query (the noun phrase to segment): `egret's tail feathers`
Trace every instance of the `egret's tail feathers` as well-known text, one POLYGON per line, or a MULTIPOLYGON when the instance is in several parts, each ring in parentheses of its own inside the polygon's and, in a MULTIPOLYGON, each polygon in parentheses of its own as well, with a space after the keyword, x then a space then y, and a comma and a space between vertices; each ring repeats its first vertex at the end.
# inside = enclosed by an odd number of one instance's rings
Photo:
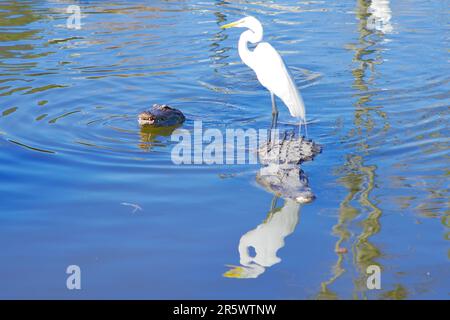
POLYGON ((305 107, 303 102, 301 98, 299 100, 295 101, 295 103, 285 103, 288 108, 291 115, 291 116, 305 120, 305 107))

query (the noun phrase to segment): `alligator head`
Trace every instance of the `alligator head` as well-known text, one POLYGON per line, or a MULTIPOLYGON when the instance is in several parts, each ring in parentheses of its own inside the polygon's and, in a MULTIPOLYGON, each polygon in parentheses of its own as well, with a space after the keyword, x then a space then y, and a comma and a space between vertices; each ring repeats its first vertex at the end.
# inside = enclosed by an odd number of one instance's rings
POLYGON ((181 111, 171 107, 167 105, 154 104, 150 110, 146 111, 140 113, 138 117, 138 122, 140 126, 159 127, 165 127, 176 126, 181 124, 185 121, 185 117, 181 111))

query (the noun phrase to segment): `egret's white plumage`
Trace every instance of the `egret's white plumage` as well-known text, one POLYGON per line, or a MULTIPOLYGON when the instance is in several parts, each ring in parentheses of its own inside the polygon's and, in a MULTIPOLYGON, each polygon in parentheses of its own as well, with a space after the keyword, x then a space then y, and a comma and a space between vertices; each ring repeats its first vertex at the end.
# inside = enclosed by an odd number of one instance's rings
POLYGON ((253 55, 258 62, 252 68, 255 72, 260 83, 270 91, 280 98, 288 108, 292 117, 299 117, 304 120, 305 116, 305 107, 301 96, 294 83, 290 74, 278 52, 267 42, 261 42, 254 50, 253 55))
MULTIPOLYGON (((288 108, 292 116, 300 118, 306 126, 305 109, 303 100, 295 84, 291 75, 279 53, 268 42, 260 42, 263 38, 263 29, 261 23, 254 17, 249 16, 235 22, 222 26, 222 28, 241 27, 249 29, 243 32, 240 37, 238 45, 239 55, 245 64, 254 70, 260 83, 273 94, 280 98, 288 108), (252 52, 248 47, 249 42, 254 44, 259 43, 252 52)), ((276 107, 273 99, 273 107, 276 113, 276 107)))

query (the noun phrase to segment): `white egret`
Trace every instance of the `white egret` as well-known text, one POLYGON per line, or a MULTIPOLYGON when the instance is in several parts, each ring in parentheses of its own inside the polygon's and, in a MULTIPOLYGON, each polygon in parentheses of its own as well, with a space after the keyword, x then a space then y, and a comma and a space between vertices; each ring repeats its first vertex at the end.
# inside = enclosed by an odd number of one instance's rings
POLYGON ((279 97, 288 108, 292 116, 299 118, 304 123, 306 136, 307 133, 304 102, 280 54, 268 42, 260 42, 263 38, 263 28, 260 22, 255 18, 250 15, 237 21, 221 26, 224 29, 234 27, 238 27, 250 29, 241 34, 238 44, 238 52, 243 62, 255 72, 260 83, 270 91, 272 104, 272 127, 276 124, 278 116, 278 110, 276 105, 275 96, 279 97), (249 50, 248 45, 249 42, 253 44, 259 43, 253 51, 249 50))

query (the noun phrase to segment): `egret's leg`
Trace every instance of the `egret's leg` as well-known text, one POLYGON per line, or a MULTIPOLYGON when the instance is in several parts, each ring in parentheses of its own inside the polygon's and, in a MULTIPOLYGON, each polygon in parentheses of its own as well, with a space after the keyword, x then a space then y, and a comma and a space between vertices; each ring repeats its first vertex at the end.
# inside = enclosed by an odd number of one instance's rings
MULTIPOLYGON (((301 129, 302 125, 302 119, 299 119, 299 125, 298 133, 299 137, 303 136, 301 135, 302 131, 301 129)), ((306 140, 308 138, 308 134, 307 129, 306 119, 304 119, 303 126, 304 124, 305 132, 305 136, 306 140)))
POLYGON ((271 202, 270 216, 271 215, 272 215, 276 207, 277 203, 277 202, 279 198, 278 196, 274 196, 271 202))
POLYGON ((278 114, 278 110, 276 105, 275 96, 271 91, 272 112, 272 124, 271 128, 276 128, 277 124, 278 114))
POLYGON ((308 126, 306 124, 306 118, 305 121, 305 136, 307 140, 308 138, 308 126))
POLYGON ((308 138, 308 134, 307 127, 306 119, 304 119, 305 134, 305 138, 307 139, 308 138))

